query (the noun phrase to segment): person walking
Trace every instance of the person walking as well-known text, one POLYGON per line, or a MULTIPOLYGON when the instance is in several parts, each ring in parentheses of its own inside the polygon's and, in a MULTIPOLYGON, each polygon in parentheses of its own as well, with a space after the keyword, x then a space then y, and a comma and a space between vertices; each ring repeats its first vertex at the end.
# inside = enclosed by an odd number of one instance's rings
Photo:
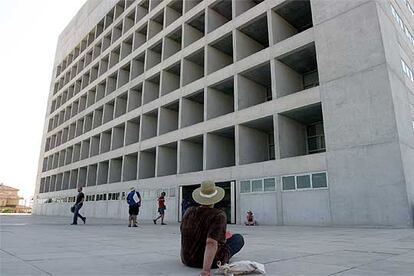
POLYGON ((137 222, 137 217, 139 213, 139 209, 141 205, 141 199, 140 192, 136 191, 134 187, 133 186, 127 196, 127 202, 129 206, 129 220, 128 227, 138 227, 137 222))
POLYGON ((161 219, 161 225, 167 225, 164 222, 164 217, 166 208, 165 201, 165 197, 166 193, 164 192, 163 191, 158 199, 158 210, 159 216, 155 219, 153 219, 154 224, 157 224, 158 219, 161 219))
POLYGON ((227 217, 224 211, 214 208, 214 204, 218 203, 224 198, 225 192, 221 187, 217 187, 213 181, 203 181, 200 187, 194 190, 192 194, 194 201, 201 205, 198 207, 190 207, 186 212, 184 216, 180 227, 181 233, 181 257, 182 263, 190 267, 202 268, 201 276, 211 276, 211 267, 216 268, 219 261, 222 264, 227 264, 232 256, 239 252, 244 245, 244 238, 239 234, 226 233, 227 217))
POLYGON ((86 217, 82 216, 79 212, 80 209, 82 208, 85 197, 84 193, 82 191, 82 187, 78 187, 78 195, 77 195, 75 204, 73 207, 74 211, 74 215, 72 224, 70 225, 77 225, 77 218, 80 217, 85 225, 86 221, 86 217))

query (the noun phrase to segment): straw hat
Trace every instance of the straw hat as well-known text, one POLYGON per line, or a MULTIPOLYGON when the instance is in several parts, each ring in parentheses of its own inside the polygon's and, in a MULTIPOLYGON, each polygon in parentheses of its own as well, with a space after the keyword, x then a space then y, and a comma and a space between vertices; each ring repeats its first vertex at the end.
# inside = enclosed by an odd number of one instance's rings
POLYGON ((203 181, 200 187, 194 190, 192 194, 193 199, 198 203, 202 205, 212 205, 221 201, 224 197, 225 193, 224 189, 220 187, 216 187, 215 183, 212 181, 203 181))

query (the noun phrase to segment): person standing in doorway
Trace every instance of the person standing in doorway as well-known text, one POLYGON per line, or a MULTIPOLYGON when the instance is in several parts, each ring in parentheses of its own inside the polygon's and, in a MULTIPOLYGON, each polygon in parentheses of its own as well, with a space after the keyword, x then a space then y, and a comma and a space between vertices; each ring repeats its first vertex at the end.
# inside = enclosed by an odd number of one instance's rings
POLYGON ((158 219, 161 219, 161 225, 167 225, 164 222, 164 217, 166 208, 165 201, 165 197, 166 193, 164 192, 163 191, 158 199, 158 210, 159 216, 155 219, 153 220, 154 224, 157 224, 158 219))
POLYGON ((74 208, 74 215, 72 225, 77 225, 77 218, 80 217, 85 225, 86 222, 86 217, 85 217, 80 214, 79 215, 79 210, 82 208, 85 197, 84 193, 82 191, 82 187, 78 187, 78 196, 77 194, 75 205, 73 206, 74 208))
POLYGON ((186 211, 191 205, 190 201, 184 198, 182 201, 182 217, 183 217, 186 211))
POLYGON ((140 192, 136 191, 134 187, 133 186, 127 196, 127 202, 129 206, 129 220, 128 227, 138 227, 137 222, 137 217, 139 213, 139 208, 141 205, 141 199, 140 192))

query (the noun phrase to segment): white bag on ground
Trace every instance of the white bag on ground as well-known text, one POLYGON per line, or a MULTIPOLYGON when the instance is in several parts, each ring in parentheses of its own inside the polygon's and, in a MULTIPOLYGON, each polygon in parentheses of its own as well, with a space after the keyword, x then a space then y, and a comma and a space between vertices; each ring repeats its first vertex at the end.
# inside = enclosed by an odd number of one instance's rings
POLYGON ((223 264, 225 265, 218 264, 219 269, 218 272, 228 276, 247 274, 265 274, 265 268, 264 264, 259 263, 252 261, 238 261, 230 264, 223 264))

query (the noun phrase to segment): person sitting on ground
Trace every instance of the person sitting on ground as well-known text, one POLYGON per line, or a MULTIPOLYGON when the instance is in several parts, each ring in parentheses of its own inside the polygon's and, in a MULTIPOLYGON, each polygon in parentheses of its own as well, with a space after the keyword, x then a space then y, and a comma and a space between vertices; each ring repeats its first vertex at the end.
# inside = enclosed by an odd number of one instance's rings
POLYGON ((129 220, 128 227, 138 227, 137 222, 137 217, 139 213, 139 209, 141 205, 141 199, 140 192, 136 191, 134 187, 133 186, 127 196, 127 202, 129 206, 129 220))
POLYGON ((248 211, 247 212, 245 225, 248 226, 254 226, 256 225, 256 221, 255 221, 253 212, 250 210, 248 211))
POLYGON ((220 202, 224 197, 225 193, 224 189, 217 187, 213 181, 204 181, 199 188, 193 191, 192 198, 202 206, 188 208, 184 216, 180 227, 181 233, 181 259, 184 264, 190 267, 202 268, 201 276, 210 276, 211 268, 217 268, 217 262, 224 264, 229 262, 230 258, 240 251, 244 244, 244 238, 239 234, 227 234, 228 238, 226 240, 226 233, 227 219, 226 214, 222 211, 214 208, 214 204, 220 202))

